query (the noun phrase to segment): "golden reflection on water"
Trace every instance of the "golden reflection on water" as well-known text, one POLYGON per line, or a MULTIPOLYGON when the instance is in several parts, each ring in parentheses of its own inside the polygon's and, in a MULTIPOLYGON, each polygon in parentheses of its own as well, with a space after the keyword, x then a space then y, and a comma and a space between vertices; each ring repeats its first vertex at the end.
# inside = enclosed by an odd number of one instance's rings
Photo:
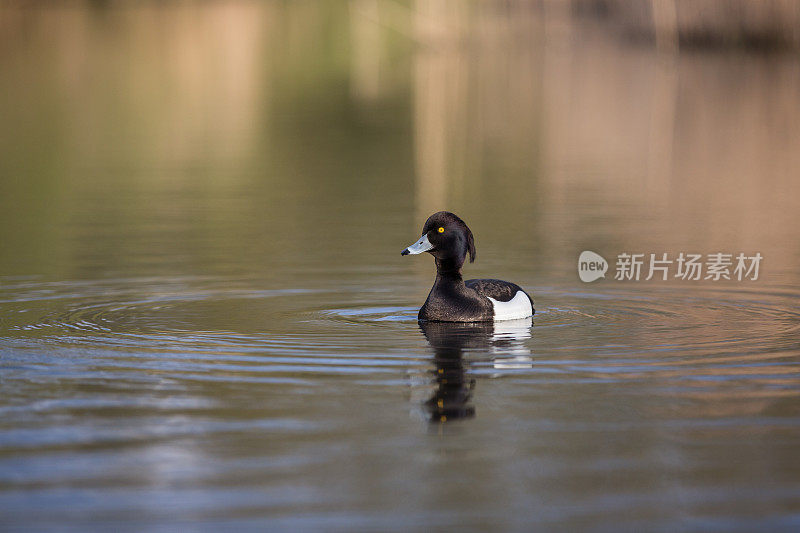
MULTIPOLYGON (((629 221, 641 218, 644 225, 618 224, 614 235, 625 247, 670 251, 690 245, 705 253, 728 247, 733 251, 767 250, 771 268, 786 269, 796 261, 800 158, 800 65, 790 57, 696 52, 661 54, 646 46, 622 45, 591 25, 565 24, 562 16, 514 2, 508 11, 481 4, 472 9, 445 2, 418 2, 409 9, 389 2, 354 1, 347 11, 296 4, 224 2, 209 6, 148 4, 119 10, 5 8, 1 14, 7 43, 16 42, 5 55, 3 117, 16 127, 3 135, 4 166, 11 173, 31 157, 63 167, 81 180, 92 179, 84 169, 106 165, 167 168, 194 164, 249 168, 275 151, 287 127, 274 117, 309 95, 308 85, 346 82, 356 106, 370 107, 408 89, 412 99, 415 222, 441 207, 469 213, 477 223, 513 223, 503 214, 540 209, 523 223, 528 236, 555 256, 568 256, 575 250, 562 248, 587 232, 583 218, 567 216, 575 205, 610 204, 603 214, 629 221), (556 226, 564 238, 551 238, 556 226)), ((244 173, 231 171, 206 182, 212 191, 221 180, 243 179, 244 173)), ((134 180, 164 180, 162 172, 137 172, 134 180)), ((596 235, 603 245, 608 235, 596 235)))
POLYGON ((258 141, 257 128, 264 115, 268 87, 261 83, 265 67, 263 51, 275 21, 270 4, 230 3, 201 6, 189 4, 144 4, 119 10, 93 10, 64 6, 48 9, 6 8, 2 11, 9 45, 14 42, 16 57, 6 57, 6 80, 14 98, 44 98, 37 109, 33 104, 5 110, 18 113, 17 122, 21 127, 37 125, 32 112, 52 113, 61 131, 57 139, 58 156, 75 165, 112 163, 136 157, 141 164, 166 165, 189 162, 200 154, 211 160, 249 156, 259 148, 252 143, 258 141), (8 84, 10 75, 17 78, 15 86, 8 84))
MULTIPOLYGON (((530 194, 544 195, 551 211, 568 212, 568 205, 610 202, 620 215, 640 216, 644 222, 615 229, 629 247, 660 246, 659 250, 678 250, 679 245, 706 249, 769 250, 771 269, 790 269, 797 259, 798 208, 800 164, 800 65, 790 56, 712 53, 661 54, 647 47, 624 46, 590 29, 580 27, 547 42, 526 17, 503 19, 517 31, 491 33, 473 32, 468 42, 457 32, 448 41, 442 34, 415 53, 415 134, 418 219, 442 205, 473 209, 488 196, 514 212, 512 202, 530 202, 530 194), (646 221, 656 217, 655 227, 646 221)), ((586 227, 571 227, 572 221, 559 218, 556 222, 570 235, 562 241, 573 242, 586 227)), ((548 242, 548 251, 558 253, 559 240, 548 242)), ((475 22, 493 26, 491 17, 475 22)), ((496 217, 503 218, 502 210, 493 205, 496 217)))

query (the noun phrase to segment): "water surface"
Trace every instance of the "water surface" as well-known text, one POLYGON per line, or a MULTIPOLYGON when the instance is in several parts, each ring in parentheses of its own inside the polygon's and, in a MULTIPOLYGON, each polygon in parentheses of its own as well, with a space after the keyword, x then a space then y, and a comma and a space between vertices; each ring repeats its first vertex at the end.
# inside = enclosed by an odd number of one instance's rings
POLYGON ((6 10, 7 49, 0 56, 0 477, 0 527, 45 530, 215 530, 234 527, 318 530, 428 530, 442 528, 637 530, 796 530, 800 521, 800 275, 800 185, 800 69, 794 58, 698 51, 669 55, 517 13, 473 11, 466 22, 477 27, 468 41, 447 31, 401 31, 409 21, 391 10, 374 26, 365 2, 351 5, 246 3, 101 9, 6 10), (400 257, 400 250, 415 240, 428 213, 453 209, 471 225, 478 256, 465 275, 515 280, 535 296, 535 320, 491 325, 417 325, 416 314, 434 278, 430 257, 400 257), (613 261, 621 253, 761 253, 765 258, 757 281, 614 281, 613 261), (577 257, 591 249, 613 262, 607 279, 584 285, 576 276, 577 257))

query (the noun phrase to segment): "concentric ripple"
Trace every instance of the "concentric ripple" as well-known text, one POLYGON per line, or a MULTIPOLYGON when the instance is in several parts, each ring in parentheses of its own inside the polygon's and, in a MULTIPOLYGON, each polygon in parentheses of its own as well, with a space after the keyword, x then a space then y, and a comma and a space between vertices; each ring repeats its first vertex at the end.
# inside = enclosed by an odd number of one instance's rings
MULTIPOLYGON (((510 435, 524 435, 518 442, 549 442, 546 449, 560 451, 583 441, 597 447, 598 436, 636 443, 636 453, 655 431, 680 431, 685 439, 698 432, 713 436, 725 431, 756 433, 767 427, 777 435, 797 430, 796 404, 800 391, 799 295, 793 290, 750 291, 721 287, 654 287, 644 286, 542 287, 534 290, 536 314, 532 320, 477 324, 417 324, 418 301, 380 286, 358 285, 275 287, 266 282, 198 277, 121 279, 86 282, 5 281, 0 287, 0 453, 0 483, 19 483, 20 471, 30 485, 72 483, 113 487, 118 483, 160 484, 165 479, 225 489, 229 484, 297 475, 335 484, 341 467, 362 460, 360 449, 396 450, 427 445, 424 432, 406 426, 421 423, 432 433, 471 428, 484 455, 494 457, 510 435), (68 468, 83 456, 94 468, 68 468)), ((388 456, 398 461, 394 473, 404 473, 406 459, 391 451, 388 456)), ((585 451, 578 446, 568 463, 583 459, 585 451)), ((648 449, 646 461, 659 451, 657 439, 648 449)), ((616 468, 613 453, 607 454, 608 468, 616 468)))
MULTIPOLYGON (((224 354, 226 362, 252 360, 265 364, 303 365, 326 358, 328 366, 347 368, 354 359, 369 360, 378 368, 382 361, 403 359, 398 353, 411 349, 414 357, 429 353, 416 321, 417 305, 375 305, 375 301, 393 300, 393 295, 356 288, 266 288, 248 285, 247 280, 234 281, 210 278, 149 278, 67 282, 16 281, 3 283, 0 293, 1 329, 8 342, 28 341, 34 345, 64 345, 115 349, 170 358, 182 353, 211 360, 224 354), (350 302, 348 306, 324 304, 350 302)), ((559 364, 567 351, 588 362, 602 356, 609 367, 635 356, 638 365, 675 363, 676 359, 701 365, 706 357, 735 356, 742 361, 780 360, 795 355, 800 319, 797 292, 782 288, 769 291, 739 290, 733 287, 681 287, 660 288, 640 287, 575 291, 554 287, 536 289, 537 308, 531 332, 524 340, 526 348, 538 361, 559 364)), ((497 349, 485 352, 491 358, 497 349)))

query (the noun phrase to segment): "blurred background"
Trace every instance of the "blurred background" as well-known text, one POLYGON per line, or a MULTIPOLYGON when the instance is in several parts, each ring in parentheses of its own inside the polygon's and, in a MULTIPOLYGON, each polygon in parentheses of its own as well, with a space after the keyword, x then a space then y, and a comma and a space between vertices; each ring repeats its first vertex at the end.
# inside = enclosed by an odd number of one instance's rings
POLYGON ((293 530, 426 530, 456 526, 528 531, 535 527, 593 530, 797 530, 800 495, 800 341, 800 0, 622 0, 78 1, 18 1, 0 4, 0 528, 154 530, 282 527, 293 530), (477 258, 464 275, 513 280, 533 294, 537 310, 533 328, 419 329, 415 316, 434 278, 430 257, 400 257, 399 251, 416 240, 428 214, 444 209, 458 213, 476 234, 477 258), (762 253, 758 281, 578 281, 575 262, 583 249, 599 252, 612 264, 618 253, 762 253))
POLYGON ((798 198, 800 85, 800 3, 793 1, 618 1, 399 2, 367 1, 327 2, 6 2, 0 11, 0 120, 1 272, 79 277, 113 269, 204 271, 229 267, 231 255, 293 255, 298 262, 329 242, 328 234, 369 221, 402 225, 411 238, 430 212, 449 208, 480 227, 478 241, 548 252, 541 265, 557 275, 580 246, 602 247, 609 238, 670 252, 676 245, 733 246, 733 252, 769 247, 772 267, 797 265, 798 198), (611 235, 598 231, 596 223, 619 224, 611 235), (644 226, 660 213, 658 227, 644 226))

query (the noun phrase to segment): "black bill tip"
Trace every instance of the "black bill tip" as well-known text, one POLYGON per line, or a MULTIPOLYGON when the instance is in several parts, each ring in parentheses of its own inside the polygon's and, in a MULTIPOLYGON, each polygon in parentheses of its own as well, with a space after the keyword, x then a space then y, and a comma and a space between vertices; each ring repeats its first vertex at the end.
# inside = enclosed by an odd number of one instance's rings
POLYGON ((401 252, 401 256, 409 255, 410 253, 408 249, 408 247, 401 252))

